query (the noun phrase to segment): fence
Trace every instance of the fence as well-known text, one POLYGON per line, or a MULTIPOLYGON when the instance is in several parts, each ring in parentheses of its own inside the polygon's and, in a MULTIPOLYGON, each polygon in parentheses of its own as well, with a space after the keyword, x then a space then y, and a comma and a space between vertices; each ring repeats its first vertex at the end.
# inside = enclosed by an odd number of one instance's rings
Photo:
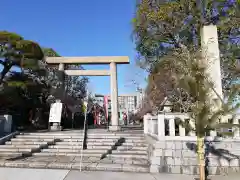
MULTIPOLYGON (((144 116, 144 133, 150 135, 159 139, 166 137, 185 137, 187 136, 192 137, 190 136, 195 137, 196 135, 194 131, 191 131, 182 126, 183 123, 189 123, 191 127, 194 127, 194 121, 190 118, 188 114, 180 113, 166 113, 164 114, 160 114, 156 116, 151 116, 153 115, 148 114, 144 116), (182 123, 179 123, 180 120, 182 123)), ((229 122, 238 125, 240 121, 240 115, 233 116, 231 115, 227 115, 222 118, 222 122, 229 122)), ((239 127, 235 126, 234 125, 231 129, 232 132, 234 137, 238 137, 240 136, 239 127)), ((218 135, 216 131, 211 131, 210 134, 205 135, 214 137, 218 135)))

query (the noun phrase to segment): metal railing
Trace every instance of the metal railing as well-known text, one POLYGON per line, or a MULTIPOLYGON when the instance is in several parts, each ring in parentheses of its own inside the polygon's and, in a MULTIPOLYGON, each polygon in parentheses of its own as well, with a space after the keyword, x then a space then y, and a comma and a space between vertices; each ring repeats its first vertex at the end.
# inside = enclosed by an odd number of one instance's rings
POLYGON ((82 166, 83 154, 83 150, 86 149, 87 149, 87 141, 86 143, 87 135, 87 112, 86 110, 84 117, 85 115, 84 122, 83 135, 82 146, 80 156, 80 173, 82 170, 82 166))

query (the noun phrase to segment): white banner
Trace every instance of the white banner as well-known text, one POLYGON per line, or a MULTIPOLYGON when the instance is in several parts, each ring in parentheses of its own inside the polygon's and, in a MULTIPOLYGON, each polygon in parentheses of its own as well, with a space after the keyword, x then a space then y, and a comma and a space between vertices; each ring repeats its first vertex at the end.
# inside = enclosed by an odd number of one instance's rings
POLYGON ((62 122, 61 121, 62 109, 62 103, 58 102, 57 102, 55 103, 54 103, 51 105, 49 117, 49 122, 58 123, 62 122))

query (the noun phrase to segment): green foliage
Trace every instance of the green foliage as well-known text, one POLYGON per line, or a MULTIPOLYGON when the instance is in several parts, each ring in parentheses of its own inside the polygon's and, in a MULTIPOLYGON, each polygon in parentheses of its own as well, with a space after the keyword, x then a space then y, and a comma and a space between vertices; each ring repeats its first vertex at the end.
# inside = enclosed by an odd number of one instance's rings
POLYGON ((5 31, 0 31, 0 58, 4 59, 0 61, 0 65, 1 63, 4 67, 1 73, 1 79, 0 83, 2 83, 2 81, 11 68, 11 67, 16 66, 26 69, 36 70, 39 69, 38 62, 40 60, 44 58, 44 55, 42 50, 40 46, 35 42, 28 40, 26 40, 18 34, 5 31))
MULTIPOLYGON (((224 127, 233 127, 233 125, 228 123, 223 124, 219 122, 221 118, 227 115, 236 113, 236 110, 240 107, 240 103, 233 105, 234 98, 237 96, 240 91, 240 85, 232 85, 228 92, 227 102, 224 102, 214 89, 214 83, 209 79, 209 75, 206 70, 207 70, 207 63, 202 57, 202 52, 197 52, 193 50, 189 50, 185 47, 177 50, 170 56, 172 56, 171 61, 173 59, 176 71, 174 71, 174 77, 176 80, 175 88, 179 88, 183 89, 186 93, 190 94, 193 99, 196 99, 191 104, 191 110, 190 114, 192 118, 195 122, 195 128, 191 127, 189 128, 196 131, 198 137, 202 137, 206 135, 211 130, 218 129, 224 127), (215 95, 217 95, 217 99, 216 100, 215 95)), ((168 59, 166 56, 166 61, 168 59)))
POLYGON ((0 31, 0 44, 5 44, 7 43, 16 44, 16 42, 23 40, 23 39, 24 38, 19 35, 18 34, 5 31, 0 31))
POLYGON ((26 82, 16 81, 7 81, 6 85, 7 83, 7 86, 12 87, 16 87, 25 89, 27 87, 25 83, 26 82))
MULTIPOLYGON (((172 54, 175 50, 180 48, 183 45, 188 48, 198 50, 201 46, 201 42, 200 38, 202 26, 208 24, 216 24, 218 28, 220 53, 221 53, 222 78, 224 90, 229 89, 233 81, 236 81, 238 77, 234 74, 236 67, 236 61, 240 56, 240 44, 235 39, 240 36, 239 26, 240 28, 240 5, 239 1, 232 3, 226 0, 219 0, 215 1, 211 0, 204 1, 188 0, 173 1, 157 0, 140 0, 137 4, 135 15, 132 21, 134 30, 133 32, 136 45, 136 49, 139 55, 137 60, 141 67, 149 71, 150 76, 158 77, 154 79, 155 87, 160 87, 161 80, 168 76, 163 72, 162 74, 163 58, 172 54)), ((163 88, 156 90, 155 97, 159 94, 160 97, 162 93, 169 95, 169 92, 175 92, 168 83, 167 88, 163 88)), ((167 70, 172 71, 173 60, 171 60, 167 70)))
MULTIPOLYGON (((25 111, 28 113, 30 109, 35 114, 33 118, 42 120, 41 116, 48 113, 50 104, 54 102, 55 98, 59 98, 56 93, 62 82, 58 76, 58 66, 50 66, 45 62, 44 57, 61 57, 53 48, 42 48, 35 42, 26 40, 18 34, 5 31, 0 31, 0 63, 3 67, 0 76, 0 111, 5 113, 10 111, 12 113, 23 113, 19 111, 25 111), (22 72, 10 72, 10 70, 13 66, 17 66, 21 68, 22 72)), ((84 77, 83 78, 75 77, 65 78, 67 95, 74 100, 74 103, 81 103, 81 98, 85 97, 85 92, 88 79, 84 77)), ((82 68, 80 65, 74 68, 82 68)))
POLYGON ((42 50, 45 56, 50 57, 60 57, 60 56, 56 51, 51 48, 42 48, 42 50))
POLYGON ((152 68, 156 62, 160 60, 160 57, 164 56, 173 48, 178 48, 180 43, 188 47, 197 46, 198 50, 200 46, 200 28, 205 24, 217 24, 219 31, 219 41, 222 52, 227 46, 232 46, 232 43, 226 43, 229 39, 230 34, 236 36, 240 34, 238 30, 240 23, 240 4, 238 3, 234 5, 225 5, 229 7, 225 13, 223 6, 227 1, 218 1, 217 10, 218 8, 218 15, 213 16, 213 0, 207 0, 205 5, 198 5, 196 0, 165 1, 165 0, 156 1, 152 0, 142 0, 137 6, 135 17, 133 21, 135 39, 137 51, 144 57, 146 68, 152 68), (205 7, 205 14, 204 16, 203 9, 199 7, 205 7))
MULTIPOLYGON (((0 43, 2 48, 6 48, 4 49, 2 49, 2 56, 6 58, 8 60, 12 60, 14 63, 14 65, 19 65, 20 67, 20 61, 23 60, 23 66, 24 64, 24 60, 29 60, 35 61, 43 59, 44 55, 40 46, 35 42, 27 40, 25 40, 20 36, 14 33, 12 33, 4 31, 0 32, 0 43)), ((30 63, 25 63, 28 64, 30 63)))

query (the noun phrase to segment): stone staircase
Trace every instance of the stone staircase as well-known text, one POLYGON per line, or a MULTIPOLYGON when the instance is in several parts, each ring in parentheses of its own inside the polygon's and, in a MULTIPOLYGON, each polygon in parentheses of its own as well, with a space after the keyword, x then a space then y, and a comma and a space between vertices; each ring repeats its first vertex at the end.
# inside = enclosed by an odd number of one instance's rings
POLYGON ((34 133, 22 133, 13 138, 5 143, 5 145, 0 145, 0 166, 15 167, 41 168, 64 169, 80 169, 80 162, 82 159, 81 168, 83 170, 100 171, 98 170, 111 171, 136 172, 149 172, 148 150, 148 146, 142 133, 140 132, 135 133, 125 132, 112 133, 105 131, 96 132, 90 131, 87 136, 87 149, 82 149, 83 139, 82 131, 69 131, 67 132, 56 132, 34 133))
POLYGON ((11 139, 10 141, 5 142, 5 144, 4 145, 0 145, 0 159, 11 159, 30 156, 32 155, 32 153, 40 151, 43 148, 47 148, 49 144, 54 144, 55 139, 51 138, 41 138, 37 137, 33 138, 29 138, 24 136, 24 138, 23 139, 23 135, 16 135, 16 137, 11 139))

